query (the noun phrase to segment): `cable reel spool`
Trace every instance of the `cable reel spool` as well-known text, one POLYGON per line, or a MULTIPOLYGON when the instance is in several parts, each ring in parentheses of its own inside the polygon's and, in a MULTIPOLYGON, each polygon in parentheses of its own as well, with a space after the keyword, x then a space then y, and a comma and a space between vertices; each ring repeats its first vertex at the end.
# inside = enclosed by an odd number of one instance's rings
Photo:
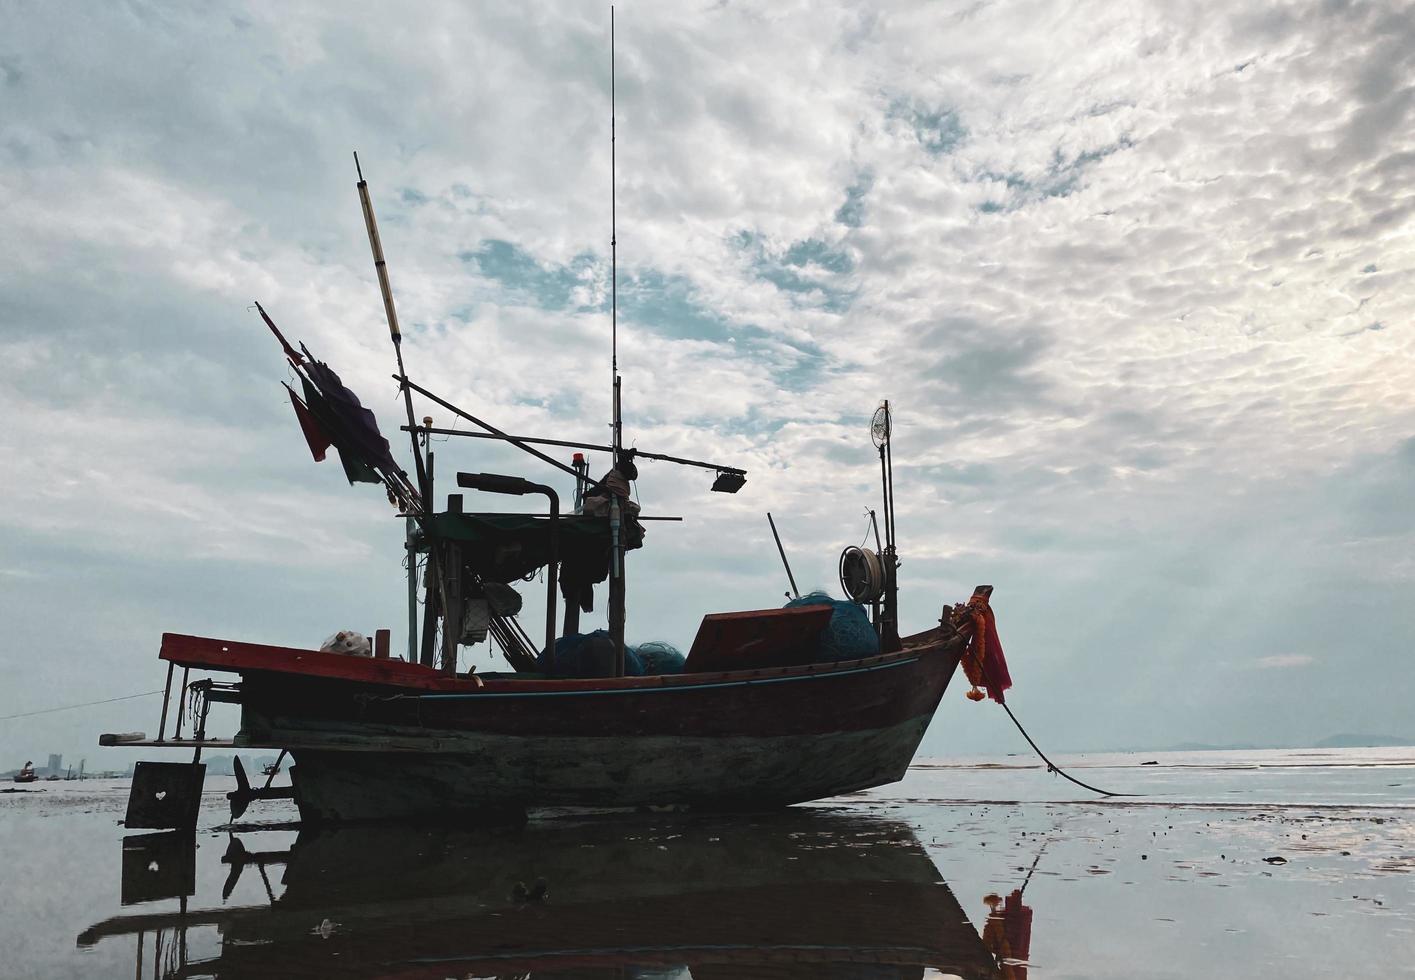
POLYGON ((875 412, 871 421, 871 437, 876 448, 882 448, 888 443, 892 433, 892 420, 891 413, 887 400, 875 412))
POLYGON ((843 592, 851 601, 862 605, 877 601, 883 594, 885 586, 885 573, 883 563, 875 552, 867 548, 851 545, 842 552, 839 563, 839 577, 843 592))

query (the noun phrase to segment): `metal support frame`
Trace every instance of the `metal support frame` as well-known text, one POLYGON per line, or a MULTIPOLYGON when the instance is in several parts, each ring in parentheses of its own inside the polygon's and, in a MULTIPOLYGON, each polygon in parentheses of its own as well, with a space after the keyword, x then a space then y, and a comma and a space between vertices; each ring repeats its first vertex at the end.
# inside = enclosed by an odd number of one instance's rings
POLYGON ((464 607, 462 596, 462 553, 460 545, 453 541, 443 541, 441 549, 443 564, 441 578, 445 595, 443 613, 443 630, 441 650, 441 670, 450 675, 456 672, 458 647, 461 636, 464 607))
POLYGON ((196 724, 194 755, 192 760, 194 764, 199 763, 201 758, 202 744, 206 737, 206 723, 210 708, 210 699, 206 696, 211 681, 199 681, 197 685, 206 685, 200 687, 193 685, 192 689, 194 699, 200 691, 201 706, 196 724))
POLYGON ((189 674, 190 668, 184 666, 183 670, 181 686, 179 697, 178 709, 174 733, 174 739, 180 739, 183 722, 183 717, 186 701, 189 674))
POLYGON ((408 566, 408 619, 407 658, 409 663, 416 663, 418 653, 417 570, 418 562, 416 520, 410 516, 405 519, 406 547, 408 566))
POLYGON ((545 654, 548 661, 553 665, 556 634, 556 610, 559 560, 558 549, 560 506, 558 493, 548 485, 533 483, 518 477, 483 473, 457 473, 457 483, 459 487, 508 495, 543 494, 548 498, 550 514, 549 519, 549 556, 548 561, 545 640, 545 654))
MULTIPOLYGON (((433 541, 429 539, 427 571, 424 587, 425 608, 419 654, 417 662, 424 666, 433 666, 436 657, 435 646, 436 617, 441 608, 441 593, 437 586, 441 579, 441 571, 438 561, 438 554, 433 541)), ((427 493, 424 506, 429 508, 434 497, 435 454, 429 450, 426 455, 425 474, 427 493)))
POLYGON ((169 661, 166 676, 158 736, 157 740, 160 742, 164 740, 166 724, 169 707, 170 694, 175 664, 169 661))

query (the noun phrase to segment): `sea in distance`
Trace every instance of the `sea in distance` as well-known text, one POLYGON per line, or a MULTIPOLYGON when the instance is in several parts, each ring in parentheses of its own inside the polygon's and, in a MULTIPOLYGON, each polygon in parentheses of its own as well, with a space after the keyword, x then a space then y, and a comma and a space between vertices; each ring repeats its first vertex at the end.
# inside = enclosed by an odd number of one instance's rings
POLYGON ((1415 976, 1415 748, 1068 755, 1055 760, 1082 781, 1125 795, 1099 799, 1024 757, 920 760, 898 785, 769 814, 542 813, 520 828, 366 825, 327 830, 300 828, 288 800, 258 804, 233 826, 224 796, 235 780, 209 776, 196 834, 129 831, 122 826, 129 783, 121 779, 37 783, 0 794, 0 977, 109 977, 671 978, 1139 978, 1415 976))

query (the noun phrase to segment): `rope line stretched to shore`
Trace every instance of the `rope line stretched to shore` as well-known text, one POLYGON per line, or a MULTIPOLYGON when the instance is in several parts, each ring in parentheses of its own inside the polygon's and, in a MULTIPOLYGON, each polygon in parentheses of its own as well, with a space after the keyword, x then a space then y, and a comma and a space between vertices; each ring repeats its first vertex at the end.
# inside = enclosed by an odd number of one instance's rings
POLYGON ((1055 764, 1045 755, 1018 720, 1010 708, 1004 702, 999 702, 1027 742, 1048 767, 1048 771, 1059 775, 1077 785, 1105 797, 1137 797, 1145 794, 1123 793, 1108 791, 1091 785, 1071 776, 1055 764))
MULTIPOLYGON (((1137 797, 1145 794, 1121 793, 1108 791, 1091 785, 1071 776, 1048 758, 1022 725, 1005 701, 999 699, 998 701, 1021 734, 1037 755, 1048 766, 1048 771, 1059 775, 1076 785, 1105 797, 1137 797)), ((986 657, 977 657, 978 662, 986 686, 995 686, 989 673, 986 657)))
POLYGON ((139 698, 161 694, 162 690, 155 690, 126 696, 104 699, 82 703, 8 715, 0 717, 0 721, 4 721, 62 711, 139 698))

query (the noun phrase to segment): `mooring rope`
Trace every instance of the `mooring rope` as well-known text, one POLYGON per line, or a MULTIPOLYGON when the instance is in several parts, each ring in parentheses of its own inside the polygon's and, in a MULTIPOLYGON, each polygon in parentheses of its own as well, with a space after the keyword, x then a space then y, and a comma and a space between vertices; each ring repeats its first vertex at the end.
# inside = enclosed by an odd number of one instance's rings
POLYGON ((1075 784, 1105 797, 1137 797, 1145 794, 1112 792, 1093 786, 1071 776, 1054 763, 1046 756, 1027 732, 1010 708, 1003 702, 999 702, 1024 738, 1036 753, 1047 765, 1048 771, 1059 775, 1075 784))
POLYGON ((133 699, 161 694, 161 690, 152 691, 64 706, 43 709, 4 716, 0 716, 0 721, 3 721, 62 711, 133 699))
MULTIPOLYGON (((999 699, 998 703, 1002 706, 1013 723, 1034 751, 1048 767, 1048 771, 1061 776, 1076 785, 1105 797, 1137 797, 1145 794, 1123 793, 1108 791, 1091 785, 1073 777, 1051 761, 1040 748, 1004 701, 999 699)), ((988 672, 986 657, 977 657, 976 661, 981 669, 985 686, 992 686, 992 679, 988 672)))

